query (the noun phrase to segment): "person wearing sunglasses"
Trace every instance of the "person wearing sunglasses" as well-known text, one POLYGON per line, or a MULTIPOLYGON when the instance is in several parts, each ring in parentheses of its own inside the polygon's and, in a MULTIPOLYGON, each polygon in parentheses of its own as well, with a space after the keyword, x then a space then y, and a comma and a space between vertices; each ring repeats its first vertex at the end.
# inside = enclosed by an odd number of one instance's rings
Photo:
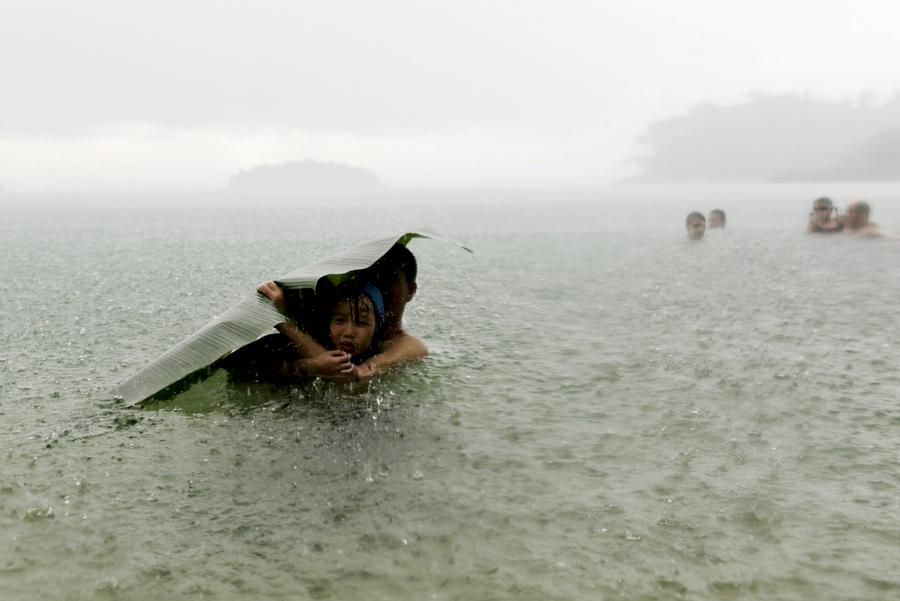
POLYGON ((831 199, 827 197, 819 197, 813 203, 813 208, 809 216, 807 231, 810 233, 835 233, 839 232, 843 229, 844 225, 831 199))

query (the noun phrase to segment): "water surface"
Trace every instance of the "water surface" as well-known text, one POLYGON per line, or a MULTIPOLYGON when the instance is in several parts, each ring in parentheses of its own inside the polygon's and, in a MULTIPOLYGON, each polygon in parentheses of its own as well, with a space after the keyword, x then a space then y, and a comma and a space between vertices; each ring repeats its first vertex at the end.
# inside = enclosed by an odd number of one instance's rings
MULTIPOLYGON (((4 599, 293 598, 336 599, 769 599, 895 599, 900 593, 900 475, 900 350, 900 243, 804 235, 803 225, 812 197, 785 186, 726 197, 648 188, 594 198, 551 193, 523 198, 450 195, 448 204, 327 200, 306 206, 277 203, 103 203, 53 206, 20 202, 0 207, 0 417, 0 587, 4 599), (386 377, 360 395, 328 387, 229 389, 216 382, 155 410, 123 410, 109 397, 111 388, 266 279, 356 243, 427 224, 475 249, 475 256, 438 242, 412 242, 420 263, 419 295, 408 307, 407 327, 427 341, 433 353, 425 362, 386 377), (693 245, 684 239, 684 214, 717 206, 728 211, 728 227, 693 245)), ((900 194, 873 198, 874 218, 893 236, 900 234, 900 194)))

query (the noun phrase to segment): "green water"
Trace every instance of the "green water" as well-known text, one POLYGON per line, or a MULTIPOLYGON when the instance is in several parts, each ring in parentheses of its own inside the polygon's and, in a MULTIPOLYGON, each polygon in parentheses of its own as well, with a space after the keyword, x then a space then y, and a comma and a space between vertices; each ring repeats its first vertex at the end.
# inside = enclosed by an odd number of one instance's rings
MULTIPOLYGON (((331 201, 310 206, 201 204, 56 206, 21 203, 0 208, 0 590, 2 599, 896 599, 900 593, 900 349, 900 243, 803 235, 810 198, 780 187, 767 198, 657 200, 652 189, 639 198, 571 199, 557 194, 521 202, 487 196, 413 205, 331 201), (123 410, 110 398, 109 389, 236 301, 259 282, 325 254, 425 224, 475 249, 475 256, 438 242, 413 242, 420 263, 419 294, 408 307, 407 327, 430 344, 429 359, 385 378, 360 395, 326 386, 231 388, 219 377, 154 410, 123 410), (726 208, 729 227, 694 245, 684 240, 683 219, 688 209, 726 208)), ((900 195, 873 199, 876 220, 893 236, 900 234, 900 195)))

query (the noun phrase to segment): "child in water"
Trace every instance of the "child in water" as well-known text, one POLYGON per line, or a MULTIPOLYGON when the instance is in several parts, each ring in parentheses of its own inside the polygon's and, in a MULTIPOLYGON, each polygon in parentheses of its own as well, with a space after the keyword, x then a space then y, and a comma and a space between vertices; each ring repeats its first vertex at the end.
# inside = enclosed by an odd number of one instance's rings
POLYGON ((357 365, 378 351, 379 336, 384 324, 384 304, 380 290, 373 284, 361 285, 351 282, 338 286, 330 297, 330 310, 327 314, 328 318, 327 346, 333 350, 329 353, 332 357, 344 359, 342 368, 337 370, 341 375, 352 375, 357 365))
POLYGON ((378 352, 384 327, 385 312, 382 294, 376 285, 350 281, 333 288, 321 291, 321 301, 312 313, 311 333, 314 337, 317 350, 313 353, 305 352, 302 346, 291 339, 291 334, 300 330, 290 328, 281 335, 265 336, 233 353, 220 362, 220 366, 226 368, 232 381, 243 381, 292 383, 299 377, 322 377, 353 381, 360 380, 365 370, 360 364, 378 352))
MULTIPOLYGON (((323 298, 317 309, 311 331, 320 351, 313 352, 305 351, 302 339, 292 350, 294 357, 287 365, 286 373, 295 376, 318 376, 356 381, 364 371, 359 365, 379 351, 385 318, 384 302, 380 289, 373 284, 350 280, 330 290, 321 290, 318 294, 323 298), (301 356, 297 360, 296 352, 301 356)), ((294 333, 300 332, 295 327, 281 330, 290 339, 294 333)))
POLYGON ((285 356, 291 365, 283 371, 298 376, 316 376, 366 381, 404 363, 421 359, 428 355, 428 349, 421 340, 406 332, 403 326, 404 307, 415 295, 417 289, 416 278, 417 269, 414 255, 404 245, 396 244, 369 269, 357 273, 358 281, 376 281, 376 287, 382 295, 383 303, 373 303, 381 308, 382 318, 365 359, 360 362, 350 362, 345 352, 338 349, 335 341, 331 340, 330 323, 335 290, 326 288, 315 293, 315 299, 333 299, 322 303, 315 301, 312 295, 305 296, 292 308, 284 289, 274 282, 264 282, 256 290, 273 304, 283 315, 292 317, 274 327, 284 336, 280 343, 289 340, 292 345, 285 356))

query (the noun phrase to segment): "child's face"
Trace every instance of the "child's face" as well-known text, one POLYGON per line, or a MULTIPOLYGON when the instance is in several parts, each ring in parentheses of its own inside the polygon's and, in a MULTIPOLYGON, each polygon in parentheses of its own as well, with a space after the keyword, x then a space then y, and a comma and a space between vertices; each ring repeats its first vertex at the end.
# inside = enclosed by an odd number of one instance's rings
POLYGON ((702 238, 705 231, 705 220, 698 218, 692 218, 687 224, 688 237, 692 240, 697 240, 702 238))
POLYGON ((341 300, 334 307, 330 321, 330 339, 336 349, 342 350, 352 356, 356 356, 366 350, 371 344, 375 332, 376 322, 374 310, 371 300, 366 297, 361 297, 357 303, 350 299, 341 300))

